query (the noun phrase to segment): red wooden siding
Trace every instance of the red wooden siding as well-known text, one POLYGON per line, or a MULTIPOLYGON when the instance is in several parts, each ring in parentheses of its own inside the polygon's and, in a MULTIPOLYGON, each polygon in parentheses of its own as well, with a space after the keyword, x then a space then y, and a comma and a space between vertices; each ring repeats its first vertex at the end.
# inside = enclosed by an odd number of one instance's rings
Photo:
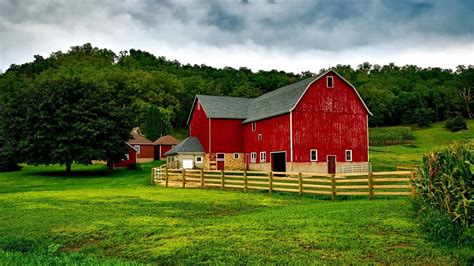
POLYGON ((352 150, 352 162, 362 162, 368 160, 367 126, 367 113, 362 103, 353 89, 346 83, 336 75, 330 73, 321 78, 311 85, 294 110, 292 115, 293 123, 293 158, 294 162, 305 162, 310 161, 310 149, 318 149, 318 161, 325 162, 327 155, 336 155, 338 162, 345 162, 345 150, 352 150), (326 77, 327 75, 334 76, 334 88, 326 88, 326 77))
POLYGON ((137 153, 137 158, 154 158, 154 146, 153 144, 147 145, 134 144, 131 146, 139 145, 140 147, 140 151, 141 152, 137 153))
POLYGON ((203 108, 198 108, 199 103, 197 99, 191 114, 192 115, 189 124, 190 136, 198 138, 206 153, 209 153, 209 120, 204 111, 203 108))
POLYGON ((270 162, 270 152, 279 151, 286 151, 287 161, 288 163, 290 160, 290 130, 289 115, 285 114, 256 122, 256 131, 252 133, 252 123, 248 123, 244 124, 244 149, 245 153, 257 152, 257 163, 260 162, 260 152, 267 151, 266 162, 270 162), (262 134, 262 140, 258 141, 258 134, 262 134))
POLYGON ((161 151, 160 158, 166 157, 163 155, 170 150, 171 150, 172 146, 173 145, 159 145, 158 148, 162 147, 161 148, 161 151))
POLYGON ((134 163, 136 163, 136 153, 133 148, 127 145, 127 150, 129 158, 128 160, 124 160, 126 159, 114 163, 114 167, 126 167, 131 164, 134 163))
POLYGON ((232 119, 211 119, 211 153, 226 153, 243 152, 243 133, 242 120, 232 119))

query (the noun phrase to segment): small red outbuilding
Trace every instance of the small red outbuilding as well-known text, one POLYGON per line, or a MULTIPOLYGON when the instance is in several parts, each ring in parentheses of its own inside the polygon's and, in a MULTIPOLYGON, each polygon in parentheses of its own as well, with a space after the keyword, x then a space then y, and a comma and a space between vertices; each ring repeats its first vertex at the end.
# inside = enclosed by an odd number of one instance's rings
POLYGON ((132 130, 131 134, 131 138, 127 143, 135 149, 137 154, 137 161, 138 163, 143 162, 150 162, 154 160, 154 143, 141 134, 139 129, 137 128, 136 128, 132 130))
POLYGON ((179 144, 180 142, 179 140, 170 135, 166 135, 161 137, 154 142, 155 146, 155 159, 158 160, 162 158, 165 158, 164 154, 168 151, 172 149, 175 145, 179 144))

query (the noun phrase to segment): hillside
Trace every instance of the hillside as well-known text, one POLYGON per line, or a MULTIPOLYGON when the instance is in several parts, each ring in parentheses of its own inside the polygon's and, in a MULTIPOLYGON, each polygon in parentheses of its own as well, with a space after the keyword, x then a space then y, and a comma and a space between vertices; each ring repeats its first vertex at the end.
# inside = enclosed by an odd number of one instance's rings
POLYGON ((435 123, 432 127, 413 130, 415 138, 413 142, 406 144, 379 146, 370 146, 370 161, 372 162, 374 170, 395 170, 396 165, 419 165, 425 152, 430 151, 444 147, 456 141, 464 141, 466 142, 474 140, 474 119, 467 120, 468 130, 465 130, 453 133, 443 128, 444 122, 435 123))

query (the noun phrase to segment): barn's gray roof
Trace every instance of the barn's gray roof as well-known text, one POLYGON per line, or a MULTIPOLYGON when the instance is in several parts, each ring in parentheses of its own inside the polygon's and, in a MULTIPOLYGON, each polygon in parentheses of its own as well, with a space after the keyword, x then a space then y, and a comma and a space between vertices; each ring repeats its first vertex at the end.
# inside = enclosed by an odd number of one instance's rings
POLYGON ((200 103, 209 118, 218 118, 241 119, 246 119, 247 115, 247 112, 250 102, 254 99, 238 97, 220 96, 196 95, 197 99, 199 99, 200 103))
POLYGON ((304 93, 309 84, 321 76, 317 75, 280 88, 262 95, 252 100, 248 109, 246 119, 243 123, 255 121, 266 118, 271 117, 290 112, 291 109, 296 105, 298 101, 304 93))
MULTIPOLYGON (((197 95, 190 114, 191 114, 197 99, 201 102, 201 105, 209 118, 217 118, 240 119, 245 123, 251 122, 279 115, 290 112, 296 105, 303 95, 310 84, 330 71, 332 71, 344 80, 344 78, 334 71, 330 70, 328 71, 286 86, 285 86, 252 99, 248 98, 244 98, 223 96, 219 96, 197 95)), ((355 88, 351 85, 365 107, 368 113, 371 114, 355 88)), ((191 120, 189 116, 188 123, 191 120)))
POLYGON ((182 153, 204 153, 205 151, 198 139, 195 137, 188 137, 180 143, 164 154, 166 156, 177 155, 175 154, 182 153))

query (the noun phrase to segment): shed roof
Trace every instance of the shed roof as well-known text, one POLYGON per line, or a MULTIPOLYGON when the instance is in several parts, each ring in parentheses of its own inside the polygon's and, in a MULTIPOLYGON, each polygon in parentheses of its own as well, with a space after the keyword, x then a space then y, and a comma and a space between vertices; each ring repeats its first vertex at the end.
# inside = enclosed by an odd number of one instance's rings
POLYGON ((168 156, 175 155, 181 153, 204 153, 205 151, 198 139, 195 137, 188 137, 163 155, 168 156))
POLYGON ((156 140, 154 143, 158 145, 175 145, 179 144, 180 141, 172 136, 170 135, 165 135, 156 140))
POLYGON ((127 143, 132 144, 144 144, 146 145, 153 144, 153 142, 149 140, 142 135, 136 132, 137 131, 132 131, 131 133, 131 137, 127 143))

